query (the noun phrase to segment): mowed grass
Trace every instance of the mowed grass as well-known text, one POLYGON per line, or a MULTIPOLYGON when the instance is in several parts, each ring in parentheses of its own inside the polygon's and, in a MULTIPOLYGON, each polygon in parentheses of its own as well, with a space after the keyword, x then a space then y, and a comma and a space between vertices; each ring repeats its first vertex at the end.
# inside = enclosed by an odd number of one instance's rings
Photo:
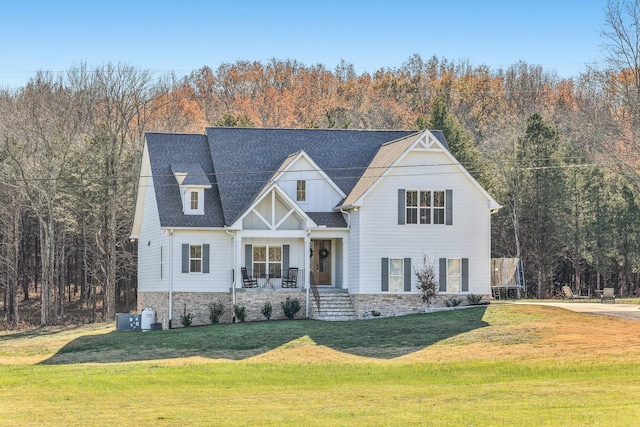
POLYGON ((387 319, 334 323, 307 321, 289 321, 213 326, 148 333, 114 332, 112 325, 0 334, 0 425, 303 425, 458 425, 462 426, 505 425, 638 425, 640 414, 640 321, 574 313, 560 309, 540 306, 493 305, 481 308, 387 319))

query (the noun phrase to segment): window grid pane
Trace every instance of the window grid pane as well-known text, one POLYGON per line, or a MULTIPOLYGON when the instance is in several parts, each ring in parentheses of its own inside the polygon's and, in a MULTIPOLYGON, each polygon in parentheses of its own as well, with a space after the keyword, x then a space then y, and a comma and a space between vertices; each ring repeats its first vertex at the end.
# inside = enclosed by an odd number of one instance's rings
POLYGON ((253 260, 255 261, 259 261, 266 262, 266 246, 254 246, 253 249, 253 260))
POLYGON ((270 262, 275 261, 279 262, 282 258, 281 257, 282 253, 281 248, 280 246, 269 246, 268 249, 269 256, 269 260, 270 262))

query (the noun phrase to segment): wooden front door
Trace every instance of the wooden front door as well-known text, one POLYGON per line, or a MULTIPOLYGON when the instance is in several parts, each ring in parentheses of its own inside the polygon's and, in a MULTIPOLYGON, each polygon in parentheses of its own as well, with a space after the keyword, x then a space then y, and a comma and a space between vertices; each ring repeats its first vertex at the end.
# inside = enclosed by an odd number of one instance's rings
POLYGON ((313 253, 311 261, 313 281, 316 285, 331 285, 331 259, 332 255, 331 250, 331 240, 313 240, 313 253))

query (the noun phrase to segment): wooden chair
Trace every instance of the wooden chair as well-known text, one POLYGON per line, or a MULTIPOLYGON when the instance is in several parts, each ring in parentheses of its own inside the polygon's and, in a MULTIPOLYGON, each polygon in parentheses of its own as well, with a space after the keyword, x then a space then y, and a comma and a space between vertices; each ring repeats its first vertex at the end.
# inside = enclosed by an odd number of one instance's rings
POLYGON ((615 299, 614 288, 604 288, 601 295, 600 302, 603 303, 608 301, 612 303, 615 303, 615 299))
POLYGON ((562 298, 563 300, 568 299, 571 303, 575 300, 588 299, 590 299, 590 297, 586 295, 582 295, 576 294, 573 292, 569 286, 566 285, 562 287, 563 294, 562 292, 562 298))
POLYGON ((249 275, 246 267, 241 267, 242 279, 244 288, 249 288, 258 287, 258 284, 257 279, 253 278, 249 275))
POLYGON ((288 273, 288 277, 284 278, 282 278, 282 287, 285 288, 297 288, 298 268, 289 268, 288 273))

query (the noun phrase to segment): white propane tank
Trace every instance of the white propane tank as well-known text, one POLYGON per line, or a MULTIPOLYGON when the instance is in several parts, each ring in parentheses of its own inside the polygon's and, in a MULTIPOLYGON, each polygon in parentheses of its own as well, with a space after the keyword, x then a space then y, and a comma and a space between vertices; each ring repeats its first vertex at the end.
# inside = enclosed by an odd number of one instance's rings
POLYGON ((141 327, 142 331, 150 331, 151 329, 151 325, 156 322, 156 315, 155 311, 151 308, 150 307, 146 307, 146 308, 142 310, 141 317, 141 327))

